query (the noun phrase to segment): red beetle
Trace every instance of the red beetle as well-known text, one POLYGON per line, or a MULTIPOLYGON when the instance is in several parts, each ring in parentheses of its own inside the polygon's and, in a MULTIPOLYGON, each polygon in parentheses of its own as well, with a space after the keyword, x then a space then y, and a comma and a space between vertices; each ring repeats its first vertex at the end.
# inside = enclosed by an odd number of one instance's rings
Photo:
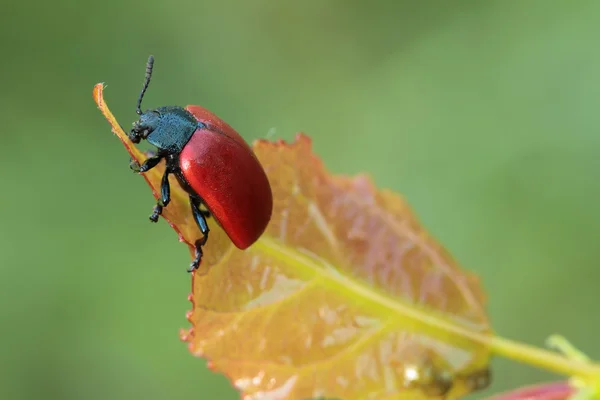
POLYGON ((237 248, 244 249, 250 246, 261 236, 269 222, 272 212, 272 193, 268 179, 260 163, 249 146, 233 128, 209 111, 199 106, 180 107, 176 106, 167 106, 141 112, 141 102, 151 80, 154 58, 150 55, 146 68, 146 77, 137 105, 138 121, 134 123, 129 135, 130 140, 134 143, 146 140, 157 148, 156 154, 150 157, 141 165, 134 163, 131 167, 137 172, 145 172, 154 167, 164 158, 166 166, 161 185, 161 198, 154 208, 150 221, 157 222, 162 211, 170 202, 169 174, 174 174, 181 186, 189 195, 192 214, 204 237, 195 242, 196 255, 189 268, 190 272, 198 268, 202 257, 202 246, 206 243, 209 232, 206 217, 213 215, 237 248), (203 204, 208 210, 200 209, 203 204))

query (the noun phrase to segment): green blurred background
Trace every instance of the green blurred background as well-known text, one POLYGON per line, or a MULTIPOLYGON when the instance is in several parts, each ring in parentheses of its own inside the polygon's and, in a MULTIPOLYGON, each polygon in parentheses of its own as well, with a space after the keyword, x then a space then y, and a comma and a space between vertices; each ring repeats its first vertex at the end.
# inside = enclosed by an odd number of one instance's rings
MULTIPOLYGON (((53 2, 5 2, 0 15, 0 82, 2 215, 0 233, 0 399, 237 399, 224 377, 207 372, 204 361, 192 357, 178 338, 179 327, 187 327, 189 277, 184 271, 190 255, 164 221, 155 227, 146 220, 153 202, 146 184, 128 170, 128 156, 91 99, 93 84, 106 81, 106 100, 125 128, 136 118, 134 111, 148 53, 156 56, 154 80, 144 106, 200 104, 218 113, 251 141, 274 130, 276 138, 292 139, 297 130, 312 135, 315 149, 332 171, 342 173, 370 172, 378 185, 404 193, 426 226, 465 266, 479 274, 489 295, 489 312, 499 334, 541 346, 549 333, 561 332, 593 356, 600 323, 598 304, 600 217, 600 49, 600 1, 387 1, 375 2, 347 1, 282 2, 273 0, 241 1, 119 1, 83 2, 60 0, 53 2)), ((493 362, 494 384, 488 393, 555 377, 499 358, 493 362)))

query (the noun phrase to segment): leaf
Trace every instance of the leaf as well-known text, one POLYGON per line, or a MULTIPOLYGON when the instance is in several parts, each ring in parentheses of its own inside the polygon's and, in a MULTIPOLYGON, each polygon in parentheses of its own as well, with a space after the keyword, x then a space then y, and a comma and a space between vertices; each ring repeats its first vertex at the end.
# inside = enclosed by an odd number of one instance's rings
MULTIPOLYGON (((312 152, 310 138, 299 133, 294 143, 257 141, 253 149, 267 172, 274 194, 273 217, 264 235, 246 251, 237 250, 213 221, 200 273, 193 273, 192 309, 187 316, 193 327, 181 334, 193 354, 208 358, 212 369, 226 374, 247 399, 302 399, 323 397, 345 399, 405 399, 456 398, 487 386, 490 380, 488 366, 490 351, 481 339, 491 334, 484 308, 484 296, 475 276, 460 270, 453 259, 423 229, 402 197, 390 191, 376 189, 367 176, 348 177, 331 175, 312 152)), ((172 181, 172 201, 163 215, 189 247, 200 234, 192 219, 185 196, 177 184, 172 181)), ((142 162, 144 155, 134 148, 104 103, 101 83, 94 88, 94 99, 132 156, 142 162)), ((159 168, 144 175, 156 198, 162 172, 159 168)))
POLYGON ((551 383, 546 383, 522 388, 509 392, 501 394, 489 398, 486 400, 567 400, 575 393, 575 389, 570 386, 568 382, 555 382, 551 383))

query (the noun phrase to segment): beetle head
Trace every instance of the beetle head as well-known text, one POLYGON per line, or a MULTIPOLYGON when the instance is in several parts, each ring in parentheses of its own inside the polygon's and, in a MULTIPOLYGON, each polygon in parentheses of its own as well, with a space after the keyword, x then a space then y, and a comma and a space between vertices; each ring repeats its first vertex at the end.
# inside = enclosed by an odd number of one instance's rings
POLYGON ((172 153, 181 152, 183 148, 200 125, 205 126, 199 123, 189 111, 177 106, 166 106, 148 110, 142 113, 141 108, 142 99, 149 85, 151 77, 154 60, 153 56, 150 56, 147 63, 144 85, 138 99, 136 112, 140 117, 134 124, 128 136, 133 143, 140 143, 141 140, 147 140, 150 144, 155 146, 163 153, 172 153))
POLYGON ((130 140, 134 143, 138 143, 142 140, 145 140, 157 127, 159 123, 160 118, 160 114, 155 110, 148 110, 141 114, 139 120, 134 123, 129 135, 130 140))

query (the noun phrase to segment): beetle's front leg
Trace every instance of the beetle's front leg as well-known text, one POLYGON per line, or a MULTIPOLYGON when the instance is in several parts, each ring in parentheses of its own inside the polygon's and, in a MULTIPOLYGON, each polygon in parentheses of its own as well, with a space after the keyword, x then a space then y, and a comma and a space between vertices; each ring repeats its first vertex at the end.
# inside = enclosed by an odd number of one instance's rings
POLYGON ((145 160, 143 164, 140 167, 140 165, 137 161, 133 160, 132 159, 130 163, 130 167, 134 172, 138 173, 141 173, 146 172, 151 169, 158 165, 160 161, 165 157, 161 155, 155 155, 145 160))
MULTIPOLYGON (((171 171, 168 165, 163 175, 161 182, 161 198, 155 206, 152 213, 149 217, 150 221, 157 222, 159 217, 162 213, 163 208, 169 204, 170 200, 170 194, 169 175, 171 171)), ((155 154, 146 159, 141 166, 136 160, 131 159, 130 164, 130 168, 137 173, 144 173, 157 166, 164 157, 164 155, 159 154, 155 154)))
POLYGON ((165 207, 169 204, 171 199, 170 196, 170 190, 169 175, 172 171, 168 168, 166 168, 161 181, 161 199, 155 206, 152 213, 149 218, 151 222, 157 222, 159 217, 162 213, 164 207, 165 207))

